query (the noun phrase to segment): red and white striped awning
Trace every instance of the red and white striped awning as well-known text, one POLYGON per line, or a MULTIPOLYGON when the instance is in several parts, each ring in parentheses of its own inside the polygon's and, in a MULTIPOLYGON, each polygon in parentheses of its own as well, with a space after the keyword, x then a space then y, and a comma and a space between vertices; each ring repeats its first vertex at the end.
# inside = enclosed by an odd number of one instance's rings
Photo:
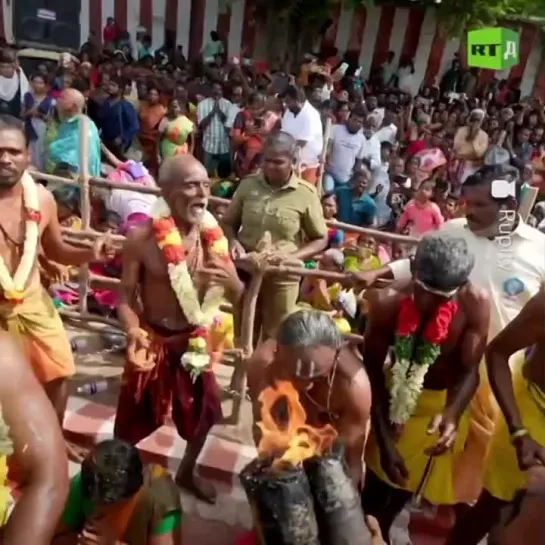
MULTIPOLYGON (((254 16, 255 0, 142 0, 82 0, 80 20, 82 43, 92 29, 100 38, 107 18, 114 17, 119 25, 135 36, 138 26, 144 26, 151 35, 154 47, 162 46, 167 31, 174 36, 177 44, 183 46, 185 52, 193 56, 198 53, 212 30, 217 29, 226 42, 229 56, 239 56, 242 50, 251 55, 254 51, 257 37, 254 16)), ((330 15, 333 22, 325 37, 342 52, 348 50, 357 52, 365 74, 369 73, 371 67, 382 63, 391 49, 396 55, 396 61, 403 55, 413 58, 417 76, 429 82, 440 79, 457 52, 464 63, 466 38, 448 39, 437 25, 434 8, 361 6, 354 9, 346 9, 339 2, 330 15)), ((521 88, 523 97, 535 91, 542 93, 545 88, 545 74, 542 65, 542 49, 539 28, 529 23, 518 25, 521 34, 520 47, 520 64, 503 73, 497 73, 496 77, 509 79, 522 78, 521 88)), ((0 25, 8 42, 13 38, 11 9, 15 0, 0 0, 0 25)), ((490 80, 495 74, 487 69, 481 74, 482 81, 490 80)))

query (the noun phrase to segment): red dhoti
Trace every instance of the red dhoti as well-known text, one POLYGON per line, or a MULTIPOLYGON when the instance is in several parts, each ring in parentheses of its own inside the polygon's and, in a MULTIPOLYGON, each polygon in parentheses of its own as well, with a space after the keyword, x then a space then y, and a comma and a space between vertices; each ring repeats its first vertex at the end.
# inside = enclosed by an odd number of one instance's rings
POLYGON ((156 365, 151 371, 137 372, 128 363, 125 367, 114 427, 114 436, 130 443, 135 444, 147 437, 164 424, 167 416, 172 408, 172 419, 180 436, 188 442, 198 437, 203 437, 222 416, 220 393, 213 371, 205 371, 194 381, 187 370, 181 365, 181 358, 187 349, 191 330, 173 334, 167 331, 147 328, 150 341, 150 354, 156 355, 156 365))

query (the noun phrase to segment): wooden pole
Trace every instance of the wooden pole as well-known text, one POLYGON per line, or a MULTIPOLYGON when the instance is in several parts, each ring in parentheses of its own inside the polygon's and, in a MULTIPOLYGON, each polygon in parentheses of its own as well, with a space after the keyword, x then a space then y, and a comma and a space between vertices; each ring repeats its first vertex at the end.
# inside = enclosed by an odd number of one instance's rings
MULTIPOLYGON (((80 205, 83 228, 85 231, 90 230, 91 224, 91 209, 89 180, 88 157, 89 141, 88 143, 89 127, 89 118, 85 115, 80 115, 80 156, 79 165, 80 205)), ((82 314, 87 314, 87 300, 89 288, 89 265, 85 264, 79 267, 79 284, 80 306, 82 314)))
POLYGON ((326 121, 326 124, 324 132, 323 145, 323 149, 320 156, 319 172, 318 176, 317 187, 318 193, 320 197, 323 195, 323 179, 325 172, 325 165, 327 157, 329 142, 331 136, 332 126, 332 120, 328 117, 326 121))

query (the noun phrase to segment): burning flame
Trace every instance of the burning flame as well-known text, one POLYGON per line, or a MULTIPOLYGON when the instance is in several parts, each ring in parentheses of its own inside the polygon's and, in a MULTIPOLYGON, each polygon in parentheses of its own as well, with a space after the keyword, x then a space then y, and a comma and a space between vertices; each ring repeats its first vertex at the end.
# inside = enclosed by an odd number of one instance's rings
POLYGON ((257 423, 262 434, 258 447, 259 456, 275 456, 272 467, 277 468, 282 465, 287 464, 294 466, 311 457, 322 454, 330 449, 338 435, 334 428, 328 424, 320 428, 314 428, 306 424, 307 415, 299 399, 299 394, 291 382, 285 381, 277 381, 274 387, 269 387, 262 391, 258 398, 261 403, 261 421, 257 423), (272 413, 273 406, 282 398, 286 399, 288 416, 287 423, 281 427, 275 420, 272 413), (280 452, 284 453, 279 456, 280 452))

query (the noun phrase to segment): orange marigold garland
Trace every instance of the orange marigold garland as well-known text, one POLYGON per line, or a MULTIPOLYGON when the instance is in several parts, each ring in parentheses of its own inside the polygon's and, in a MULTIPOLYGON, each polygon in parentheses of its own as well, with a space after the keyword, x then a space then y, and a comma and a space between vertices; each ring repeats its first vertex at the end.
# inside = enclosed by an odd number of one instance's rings
MULTIPOLYGON (((208 343, 210 332, 216 322, 216 318, 220 315, 220 307, 225 293, 221 286, 212 285, 207 291, 201 305, 198 294, 188 269, 186 259, 186 253, 183 243, 183 239, 178 229, 167 204, 161 197, 156 203, 152 214, 153 218, 153 228, 156 240, 166 262, 171 285, 180 306, 190 324, 194 325, 195 329, 190 338, 187 351, 182 358, 182 364, 191 374, 194 380, 204 371, 209 369, 211 361, 208 343)), ((223 259, 230 259, 229 254, 228 242, 220 226, 210 212, 206 211, 200 227, 200 231, 205 251, 209 255, 223 259)))

